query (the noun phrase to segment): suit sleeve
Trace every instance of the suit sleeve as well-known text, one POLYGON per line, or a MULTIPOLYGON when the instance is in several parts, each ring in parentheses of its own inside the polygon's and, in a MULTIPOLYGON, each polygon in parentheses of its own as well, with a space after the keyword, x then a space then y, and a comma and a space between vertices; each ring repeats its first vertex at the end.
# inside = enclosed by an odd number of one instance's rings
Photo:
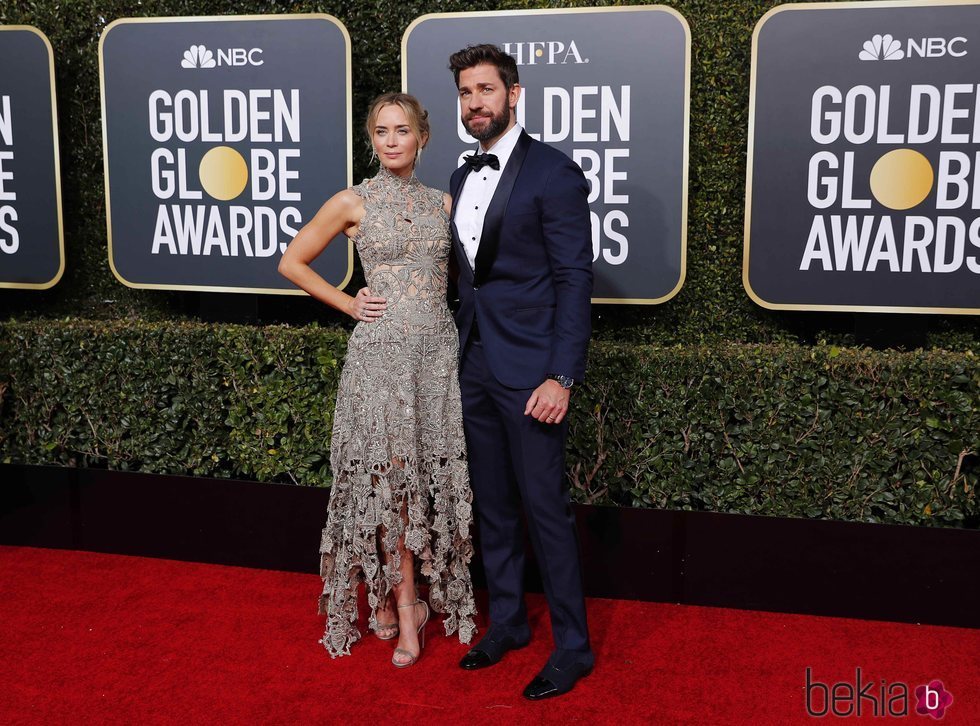
POLYGON ((573 161, 566 157, 553 170, 543 190, 541 216, 545 246, 550 260, 556 293, 555 329, 548 372, 571 376, 578 381, 585 375, 587 351, 591 333, 591 300, 593 281, 592 260, 591 224, 588 202, 589 187, 582 171, 573 161))

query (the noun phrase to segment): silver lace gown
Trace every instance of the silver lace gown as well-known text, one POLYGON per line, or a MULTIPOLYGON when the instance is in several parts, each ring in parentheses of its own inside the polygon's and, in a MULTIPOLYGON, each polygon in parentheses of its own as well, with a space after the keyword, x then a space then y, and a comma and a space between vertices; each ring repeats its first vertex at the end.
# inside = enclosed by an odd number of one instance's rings
POLYGON ((443 209, 442 192, 394 175, 383 168, 377 175, 352 189, 363 199, 365 212, 354 240, 371 293, 387 298, 387 310, 377 322, 357 324, 351 336, 338 390, 330 451, 333 480, 326 525, 321 540, 321 574, 324 584, 318 610, 328 618, 322 643, 333 657, 346 654, 361 635, 356 626, 358 585, 365 581, 372 630, 378 627, 373 613, 400 578, 397 545, 400 536, 416 558, 418 570, 429 583, 429 601, 435 611, 445 614, 446 635, 457 632, 461 642, 469 643, 474 633, 475 606, 468 565, 471 558, 472 497, 467 469, 458 378, 458 333, 446 303, 447 266, 450 249, 448 218, 443 209))

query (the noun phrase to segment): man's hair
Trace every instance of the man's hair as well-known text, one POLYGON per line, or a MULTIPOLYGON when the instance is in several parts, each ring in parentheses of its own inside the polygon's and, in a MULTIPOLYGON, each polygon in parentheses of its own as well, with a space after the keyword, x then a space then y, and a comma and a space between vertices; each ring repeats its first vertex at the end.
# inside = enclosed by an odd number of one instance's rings
POLYGON ((508 90, 519 82, 519 76, 516 62, 513 57, 505 53, 497 46, 490 44, 470 45, 452 54, 449 60, 449 67, 452 71, 458 88, 460 71, 482 64, 488 64, 496 67, 503 83, 508 90))

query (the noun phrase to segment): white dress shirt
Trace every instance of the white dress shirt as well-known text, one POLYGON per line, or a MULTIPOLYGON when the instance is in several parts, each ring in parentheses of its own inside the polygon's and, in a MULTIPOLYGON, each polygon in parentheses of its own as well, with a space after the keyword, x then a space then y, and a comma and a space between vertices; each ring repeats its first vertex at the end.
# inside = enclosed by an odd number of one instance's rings
MULTIPOLYGON (((497 155, 500 167, 497 171, 486 165, 478 171, 470 171, 467 175, 456 202, 455 224, 471 268, 475 268, 475 261, 482 235, 486 211, 498 185, 502 173, 523 130, 520 125, 517 124, 506 133, 485 153, 497 155)), ((478 149, 476 153, 481 153, 483 149, 478 149)))

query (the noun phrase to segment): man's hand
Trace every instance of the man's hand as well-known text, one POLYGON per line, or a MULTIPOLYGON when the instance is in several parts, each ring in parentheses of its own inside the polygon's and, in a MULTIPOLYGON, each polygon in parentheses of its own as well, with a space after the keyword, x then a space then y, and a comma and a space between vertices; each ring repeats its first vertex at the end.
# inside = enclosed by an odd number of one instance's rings
POLYGON ((550 424, 560 424, 567 413, 571 390, 563 388, 556 380, 548 379, 534 390, 527 403, 524 413, 543 423, 550 424))

